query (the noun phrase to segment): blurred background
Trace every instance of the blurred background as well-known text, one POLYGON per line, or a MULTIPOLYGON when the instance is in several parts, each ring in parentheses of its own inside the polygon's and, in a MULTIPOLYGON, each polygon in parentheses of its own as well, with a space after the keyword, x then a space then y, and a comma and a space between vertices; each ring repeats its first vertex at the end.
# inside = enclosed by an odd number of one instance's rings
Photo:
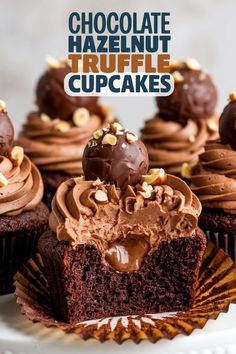
MULTIPOLYGON (((0 26, 1 40, 0 63, 0 98, 6 102, 8 110, 18 131, 25 118, 27 112, 33 108, 34 96, 34 89, 38 78, 46 68, 44 59, 47 54, 57 57, 65 56, 67 49, 67 24, 68 14, 72 11, 115 11, 119 12, 170 11, 172 36, 171 51, 172 59, 178 59, 188 57, 195 57, 212 74, 219 89, 219 96, 218 111, 221 111, 226 102, 226 97, 229 91, 236 90, 236 23, 235 19, 236 5, 236 0, 119 0, 42 0, 38 1, 26 0, 0 0, 0 26)), ((154 98, 131 98, 125 97, 111 98, 105 97, 101 101, 115 107, 118 117, 128 128, 138 132, 143 120, 152 116, 156 109, 154 98)))

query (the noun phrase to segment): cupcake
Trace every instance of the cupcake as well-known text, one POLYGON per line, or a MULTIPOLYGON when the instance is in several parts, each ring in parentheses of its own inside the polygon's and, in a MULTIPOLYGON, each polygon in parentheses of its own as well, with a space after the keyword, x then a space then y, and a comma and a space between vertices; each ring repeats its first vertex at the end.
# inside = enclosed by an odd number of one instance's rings
POLYGON ((53 195, 61 182, 71 177, 82 173, 82 154, 87 142, 94 131, 103 126, 104 122, 113 118, 106 109, 98 104, 98 98, 89 96, 87 97, 73 97, 66 94, 64 90, 64 79, 67 74, 71 72, 71 68, 66 61, 57 61, 49 57, 48 62, 48 69, 39 80, 36 89, 36 103, 39 109, 29 114, 18 139, 18 143, 24 147, 26 153, 40 170, 44 182, 45 190, 45 200, 50 204, 53 195))
POLYGON ((116 316, 184 310, 193 305, 196 283, 206 243, 205 235, 198 227, 198 219, 201 209, 200 202, 185 182, 177 177, 166 174, 163 169, 152 169, 148 172, 148 155, 144 144, 133 134, 124 129, 116 123, 107 128, 96 131, 86 146, 83 157, 83 165, 85 177, 72 178, 60 185, 53 199, 50 220, 50 230, 42 235, 39 241, 38 249, 43 259, 56 319, 72 324, 85 320, 116 316))
POLYGON ((156 98, 159 111, 153 118, 145 122, 141 137, 147 148, 150 161, 150 167, 154 168, 159 167, 164 168, 167 172, 184 178, 189 179, 188 167, 194 165, 198 160, 199 153, 203 152, 203 148, 207 140, 215 140, 218 135, 218 118, 215 111, 217 100, 217 91, 210 75, 203 71, 197 61, 193 59, 188 60, 171 64, 170 72, 171 72, 175 82, 175 87, 173 93, 169 96, 156 98))
POLYGON ((13 147, 14 135, 14 130, 11 122, 5 109, 5 103, 0 100, 0 281, 0 295, 13 292, 13 277, 21 264, 32 255, 39 237, 48 227, 49 210, 41 201, 43 194, 43 184, 40 173, 36 167, 24 153, 23 148, 18 146, 13 147))
POLYGON ((225 250, 232 258, 236 263, 236 92, 229 95, 230 102, 225 108, 220 118, 219 130, 220 134, 220 139, 214 142, 207 143, 205 147, 205 152, 200 155, 199 164, 193 169, 192 182, 192 189, 197 195, 203 206, 203 211, 200 220, 200 226, 206 231, 207 238, 225 250))

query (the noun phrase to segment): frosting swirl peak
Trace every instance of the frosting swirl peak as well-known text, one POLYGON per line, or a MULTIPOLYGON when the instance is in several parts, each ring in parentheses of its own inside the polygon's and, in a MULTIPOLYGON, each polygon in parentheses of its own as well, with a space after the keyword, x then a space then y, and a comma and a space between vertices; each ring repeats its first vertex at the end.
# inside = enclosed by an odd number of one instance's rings
POLYGON ((101 118, 95 114, 90 116, 88 123, 84 126, 76 126, 71 123, 59 119, 55 119, 46 121, 41 118, 45 117, 38 112, 34 112, 29 114, 28 118, 18 139, 19 145, 23 146, 27 154, 36 165, 43 171, 61 171, 71 175, 77 175, 82 173, 82 158, 84 147, 94 131, 103 125, 101 118))
POLYGON ((0 156, 0 172, 3 184, 0 184, 0 215, 5 215, 12 216, 20 214, 25 211, 33 210, 38 205, 42 198, 43 194, 43 183, 39 171, 31 162, 27 156, 23 155, 21 159, 17 160, 20 163, 16 163, 15 159, 7 156, 0 156))
POLYGON ((210 120, 206 120, 194 121, 189 119, 186 124, 186 126, 174 121, 165 121, 159 115, 154 118, 147 121, 142 131, 142 138, 147 148, 151 167, 163 167, 168 173, 180 175, 181 173, 181 168, 184 163, 195 163, 198 159, 198 155, 204 151, 204 145, 207 140, 213 140, 218 137, 217 128, 217 117, 213 116, 210 120))
POLYGON ((224 145, 216 140, 216 142, 208 143, 205 148, 205 152, 201 154, 199 163, 193 171, 192 182, 192 189, 197 195, 205 208, 219 208, 229 213, 236 214, 236 152, 228 145, 224 145))

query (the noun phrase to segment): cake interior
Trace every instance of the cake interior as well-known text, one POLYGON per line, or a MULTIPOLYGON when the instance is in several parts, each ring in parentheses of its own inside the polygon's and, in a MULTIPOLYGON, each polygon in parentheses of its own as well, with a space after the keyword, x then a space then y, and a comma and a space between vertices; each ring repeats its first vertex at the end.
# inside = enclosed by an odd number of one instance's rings
POLYGON ((202 258, 206 243, 205 235, 198 227, 194 234, 188 237, 180 237, 176 239, 160 242, 156 248, 149 251, 144 258, 140 268, 131 272, 119 272, 106 262, 101 254, 93 244, 78 245, 74 248, 65 241, 59 242, 52 231, 48 231, 40 238, 38 247, 43 259, 50 289, 56 318, 61 321, 74 324, 82 321, 106 317, 144 314, 186 310, 193 305, 195 289, 202 258))

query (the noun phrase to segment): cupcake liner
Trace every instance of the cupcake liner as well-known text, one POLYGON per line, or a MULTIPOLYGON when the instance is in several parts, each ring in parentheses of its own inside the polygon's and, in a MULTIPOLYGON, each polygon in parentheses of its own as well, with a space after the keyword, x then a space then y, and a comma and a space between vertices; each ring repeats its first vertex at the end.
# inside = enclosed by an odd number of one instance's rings
POLYGON ((36 322, 40 322, 47 327, 56 327, 66 332, 72 332, 76 334, 81 338, 85 340, 92 338, 96 339, 101 342, 108 340, 113 340, 120 344, 126 340, 130 339, 137 343, 145 339, 155 343, 162 338, 171 339, 180 334, 190 335, 195 328, 202 329, 209 319, 216 319, 221 312, 227 312, 230 303, 236 302, 236 268, 230 257, 226 255, 223 251, 211 243, 209 243, 205 252, 197 285, 194 303, 193 307, 186 312, 138 315, 104 318, 81 322, 74 326, 57 321, 54 317, 47 280, 45 276, 45 271, 41 256, 37 254, 27 262, 23 266, 15 276, 15 281, 17 302, 21 307, 21 312, 27 316, 29 320, 36 322))
POLYGON ((236 264, 236 233, 228 232, 217 232, 209 230, 204 230, 205 233, 207 237, 207 240, 213 243, 224 250, 232 259, 236 264))
POLYGON ((14 292, 14 288, 13 283, 14 282, 13 278, 15 274, 24 261, 34 254, 36 248, 37 242, 39 238, 46 229, 46 224, 44 227, 40 227, 38 230, 30 231, 22 233, 8 234, 6 236, 2 235, 0 237, 0 295, 9 293, 14 292))

